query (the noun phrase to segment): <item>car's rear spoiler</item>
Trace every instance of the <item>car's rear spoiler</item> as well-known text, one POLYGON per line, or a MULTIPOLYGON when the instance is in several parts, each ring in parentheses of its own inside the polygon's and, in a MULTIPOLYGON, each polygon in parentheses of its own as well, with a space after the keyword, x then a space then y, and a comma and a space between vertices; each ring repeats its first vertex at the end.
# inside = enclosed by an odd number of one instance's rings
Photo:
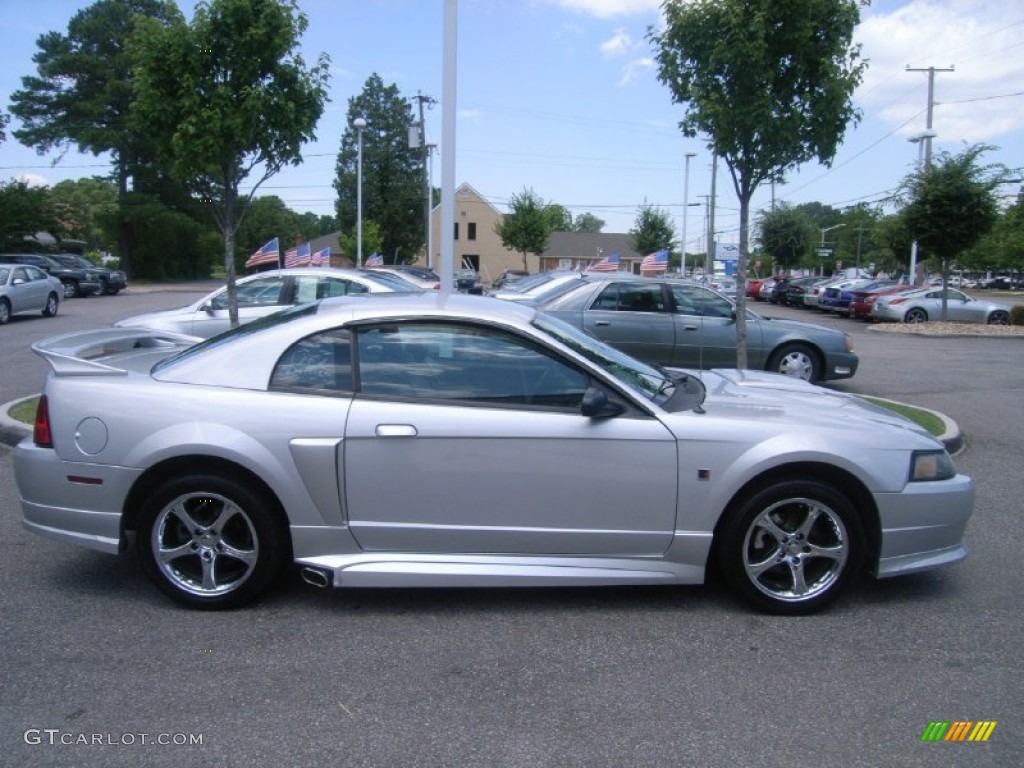
POLYGON ((201 338, 182 334, 139 328, 106 328, 68 333, 48 338, 32 345, 31 350, 48 361, 56 375, 99 375, 126 374, 129 366, 117 365, 117 356, 135 357, 137 352, 149 351, 150 356, 164 357, 198 343, 201 338))

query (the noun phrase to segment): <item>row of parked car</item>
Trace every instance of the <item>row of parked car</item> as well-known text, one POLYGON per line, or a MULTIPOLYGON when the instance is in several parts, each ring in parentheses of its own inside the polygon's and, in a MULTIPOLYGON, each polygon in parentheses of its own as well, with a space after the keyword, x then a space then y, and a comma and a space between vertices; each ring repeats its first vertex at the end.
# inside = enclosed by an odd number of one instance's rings
POLYGON ((125 272, 97 266, 80 255, 71 254, 9 253, 0 255, 0 325, 7 323, 13 315, 39 311, 45 317, 55 316, 61 299, 94 294, 112 295, 127 287, 125 272))
POLYGON ((924 287, 912 286, 893 280, 862 278, 797 277, 749 281, 747 291, 748 297, 777 304, 817 309, 862 320, 919 323, 938 320, 942 317, 943 298, 946 305, 946 317, 949 321, 1005 325, 1009 323, 1011 306, 1001 303, 975 298, 954 287, 931 284, 924 287))

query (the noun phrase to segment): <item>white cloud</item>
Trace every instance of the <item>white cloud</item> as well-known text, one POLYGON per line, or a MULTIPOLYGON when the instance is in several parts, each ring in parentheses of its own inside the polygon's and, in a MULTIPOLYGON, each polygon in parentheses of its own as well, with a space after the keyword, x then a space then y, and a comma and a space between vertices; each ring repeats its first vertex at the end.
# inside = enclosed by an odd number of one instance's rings
POLYGON ((17 180, 25 184, 29 187, 46 187, 50 185, 50 181, 46 178, 37 174, 29 173, 23 173, 18 175, 17 180))
POLYGON ((612 37, 601 44, 600 49, 603 55, 607 58, 611 58, 627 54, 628 52, 636 47, 636 43, 625 29, 620 28, 615 31, 612 37))
POLYGON ((941 141, 986 142, 1021 131, 1024 126, 1024 112, 1020 93, 1024 75, 1024 39, 1019 6, 997 0, 915 0, 889 13, 867 12, 856 36, 869 63, 858 97, 866 116, 880 117, 894 128, 907 123, 899 132, 906 136, 921 131, 926 124, 928 74, 906 69, 955 68, 952 72, 936 72, 935 80, 933 125, 941 141))
POLYGON ((647 57, 630 61, 623 69, 623 73, 619 81, 619 85, 627 85, 644 73, 653 69, 655 65, 653 58, 647 57))
POLYGON ((482 112, 477 109, 468 109, 460 109, 457 114, 459 119, 472 121, 474 122, 478 122, 482 116, 482 112))
POLYGON ((549 0, 560 6, 572 10, 585 13, 600 18, 610 18, 616 16, 635 15, 648 13, 659 10, 662 0, 549 0))

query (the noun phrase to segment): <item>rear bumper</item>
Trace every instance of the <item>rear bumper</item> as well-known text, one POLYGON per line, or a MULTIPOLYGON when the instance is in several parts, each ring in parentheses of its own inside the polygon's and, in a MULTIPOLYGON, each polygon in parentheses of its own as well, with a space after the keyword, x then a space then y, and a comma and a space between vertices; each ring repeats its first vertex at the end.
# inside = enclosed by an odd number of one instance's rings
POLYGON ((61 461, 53 450, 36 447, 29 437, 15 447, 14 454, 15 477, 20 494, 24 528, 42 536, 104 552, 118 553, 122 548, 121 506, 140 471, 128 468, 61 461))

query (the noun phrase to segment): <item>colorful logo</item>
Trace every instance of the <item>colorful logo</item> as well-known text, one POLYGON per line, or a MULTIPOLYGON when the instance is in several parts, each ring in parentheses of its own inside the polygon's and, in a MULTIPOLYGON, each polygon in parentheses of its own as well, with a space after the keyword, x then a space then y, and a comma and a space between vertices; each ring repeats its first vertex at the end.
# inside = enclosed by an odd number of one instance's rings
POLYGON ((935 742, 942 741, 961 742, 965 741, 976 742, 984 742, 988 740, 997 724, 997 721, 930 721, 921 737, 921 742, 935 742))

